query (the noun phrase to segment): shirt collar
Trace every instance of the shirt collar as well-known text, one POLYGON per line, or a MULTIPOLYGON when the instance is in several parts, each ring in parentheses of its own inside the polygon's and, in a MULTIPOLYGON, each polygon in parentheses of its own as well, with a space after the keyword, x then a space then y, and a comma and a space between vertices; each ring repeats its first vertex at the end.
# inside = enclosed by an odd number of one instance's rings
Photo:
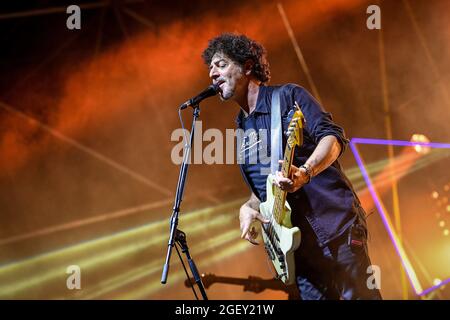
MULTIPOLYGON (((253 113, 257 113, 266 114, 270 113, 269 107, 267 103, 263 103, 262 101, 263 97, 266 93, 267 87, 263 85, 262 84, 259 88, 258 96, 257 98, 256 107, 253 113)), ((236 124, 240 127, 241 127, 242 121, 244 114, 241 108, 235 120, 236 124)))

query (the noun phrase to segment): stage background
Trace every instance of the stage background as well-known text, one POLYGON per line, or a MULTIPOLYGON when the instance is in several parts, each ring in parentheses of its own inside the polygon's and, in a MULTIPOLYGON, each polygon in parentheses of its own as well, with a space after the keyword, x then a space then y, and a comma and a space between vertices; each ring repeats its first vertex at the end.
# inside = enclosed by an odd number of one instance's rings
MULTIPOLYGON (((423 134, 432 142, 449 143, 450 27, 450 2, 445 0, 375 1, 334 0, 322 1, 91 1, 3 1, 0 7, 0 183, 0 298, 5 299, 193 299, 193 294, 184 284, 185 275, 174 250, 168 282, 161 286, 160 279, 166 252, 171 214, 179 169, 170 156, 178 141, 171 141, 172 132, 180 126, 177 109, 182 102, 204 89, 210 82, 201 54, 209 39, 223 31, 244 33, 266 46, 272 74, 271 84, 298 83, 319 97, 325 108, 345 130, 347 137, 388 139, 388 127, 393 139, 409 141, 413 134, 423 134), (366 28, 367 7, 375 3, 381 7, 381 31, 366 28), (81 8, 81 30, 68 30, 66 7, 77 3, 81 8), (66 285, 67 267, 77 264, 81 269, 81 290, 69 290, 66 285), (309 80, 294 48, 293 41, 299 45, 314 84, 309 80), (290 38, 279 10, 284 12, 293 34, 290 38)), ((235 164, 202 164, 190 166, 180 220, 180 228, 187 233, 191 253, 201 273, 241 279, 252 277, 272 279, 263 246, 256 247, 239 238, 238 208, 250 194, 235 164)), ((393 147, 397 183, 402 237, 409 257, 424 290, 450 277, 450 210, 448 199, 450 186, 448 149, 417 151, 410 147, 393 147)), ((352 152, 349 148, 339 160, 365 203, 370 233, 369 248, 373 263, 381 267, 381 292, 385 299, 419 299, 408 280, 402 284, 401 263, 381 217, 372 200, 352 152)), ((388 147, 360 145, 359 151, 371 176, 378 181, 376 188, 393 221, 392 186, 388 166, 388 147)), ((233 129, 238 107, 231 102, 222 103, 215 97, 202 102, 202 131, 233 129)), ((258 293, 240 284, 213 283, 206 291, 211 299, 287 299, 286 292, 268 289, 258 293)), ((450 299, 449 286, 441 286, 422 299, 450 299)), ((186 126, 190 127, 191 109, 182 111, 186 126)))

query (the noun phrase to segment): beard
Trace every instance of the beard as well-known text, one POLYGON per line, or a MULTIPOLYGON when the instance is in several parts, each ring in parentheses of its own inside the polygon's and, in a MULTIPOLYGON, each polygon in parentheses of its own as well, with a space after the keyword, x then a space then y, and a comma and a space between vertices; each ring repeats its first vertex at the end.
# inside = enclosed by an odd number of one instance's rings
POLYGON ((234 90, 230 89, 225 89, 224 91, 220 91, 220 93, 219 95, 221 100, 224 101, 229 100, 232 96, 233 98, 234 92, 234 90))

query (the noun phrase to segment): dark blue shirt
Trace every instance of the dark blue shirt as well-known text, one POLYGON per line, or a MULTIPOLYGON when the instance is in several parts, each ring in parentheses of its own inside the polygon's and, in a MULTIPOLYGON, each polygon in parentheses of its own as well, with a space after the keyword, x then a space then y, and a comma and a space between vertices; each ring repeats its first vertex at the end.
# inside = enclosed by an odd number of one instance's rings
MULTIPOLYGON (((344 174, 337 160, 326 169, 312 179, 310 183, 305 185, 294 193, 289 193, 287 199, 293 211, 292 216, 292 222, 301 228, 303 223, 309 223, 317 237, 321 245, 325 245, 330 241, 343 233, 354 221, 361 211, 359 201, 348 179, 344 174)), ((303 131, 303 145, 295 149, 293 164, 299 166, 305 163, 323 137, 331 135, 336 137, 341 146, 341 155, 346 148, 348 141, 345 137, 343 129, 333 122, 331 114, 326 112, 320 104, 303 88, 294 84, 287 84, 280 87, 280 103, 283 132, 286 131, 293 114, 295 102, 299 104, 306 121, 303 131)), ((254 147, 263 145, 266 154, 270 157, 270 149, 271 99, 274 86, 260 86, 255 110, 246 118, 241 110, 236 120, 238 129, 246 130, 253 129, 258 133, 260 129, 268 131, 268 138, 262 139, 260 134, 253 140, 245 135, 238 147, 238 160, 244 179, 254 194, 262 201, 266 201, 266 182, 267 174, 261 174, 261 167, 270 167, 270 162, 265 161, 254 163, 250 157, 254 152, 254 147)), ((286 142, 284 136, 283 151, 286 142)), ((257 152, 262 152, 260 146, 257 152)))
POLYGON ((267 178, 267 174, 270 170, 270 148, 267 149, 268 131, 261 130, 262 128, 258 128, 257 120, 258 118, 257 113, 253 112, 253 113, 242 119, 242 125, 241 127, 244 131, 238 140, 239 145, 238 150, 238 163, 242 163, 242 168, 246 176, 251 189, 256 191, 255 193, 259 199, 266 199, 266 190, 265 186, 267 178), (266 168, 266 173, 263 172, 264 168, 266 168))

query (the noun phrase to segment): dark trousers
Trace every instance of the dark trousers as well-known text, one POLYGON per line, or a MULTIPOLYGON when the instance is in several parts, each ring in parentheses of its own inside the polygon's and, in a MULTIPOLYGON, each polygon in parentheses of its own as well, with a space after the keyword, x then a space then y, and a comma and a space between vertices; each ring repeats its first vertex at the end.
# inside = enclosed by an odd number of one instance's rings
MULTIPOLYGON (((362 243, 358 241, 349 245, 348 240, 351 227, 340 236, 332 241, 325 247, 321 248, 311 228, 304 225, 302 228, 302 241, 299 248, 296 252, 296 275, 297 285, 300 292, 300 296, 302 300, 326 300, 330 299, 337 300, 341 299, 348 300, 358 299, 369 300, 382 300, 379 290, 367 284, 368 280, 372 273, 368 273, 367 269, 371 264, 368 253, 367 244, 367 233, 365 233, 362 243)), ((354 227, 359 223, 355 222, 354 227)))

